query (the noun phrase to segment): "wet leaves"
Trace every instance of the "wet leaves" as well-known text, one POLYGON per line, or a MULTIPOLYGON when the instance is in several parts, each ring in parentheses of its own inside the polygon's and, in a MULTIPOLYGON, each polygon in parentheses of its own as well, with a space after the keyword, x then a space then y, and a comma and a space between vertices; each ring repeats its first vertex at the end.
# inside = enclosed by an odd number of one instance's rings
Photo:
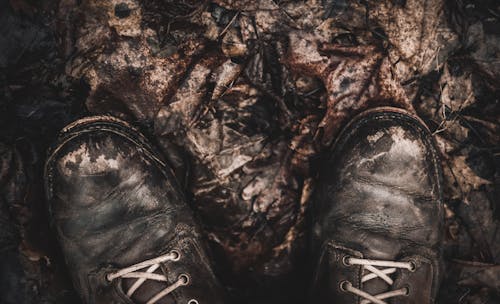
POLYGON ((364 109, 382 105, 390 105, 402 107, 412 112, 413 108, 398 81, 390 76, 391 65, 381 50, 371 46, 361 46, 349 47, 326 43, 318 37, 304 33, 297 32, 290 35, 290 45, 289 62, 291 69, 320 78, 323 82, 328 94, 327 111, 319 127, 323 129, 321 141, 326 147, 330 144, 337 133, 347 120, 364 109))
MULTIPOLYGON (((498 286, 494 284, 499 262, 498 203, 500 171, 499 154, 500 117, 498 71, 498 7, 486 1, 472 5, 466 1, 409 0, 405 1, 346 1, 336 0, 286 1, 256 0, 238 1, 226 0, 206 1, 60 0, 56 17, 23 1, 10 1, 16 11, 2 20, 7 32, 0 39, 0 46, 5 49, 0 58, 0 67, 6 71, 0 78, 1 89, 0 102, 5 141, 16 141, 28 146, 22 156, 35 170, 27 182, 35 185, 44 157, 44 150, 54 138, 55 131, 74 118, 89 113, 109 113, 137 122, 156 142, 173 165, 191 197, 192 206, 201 220, 223 278, 228 282, 246 286, 257 296, 256 285, 264 290, 279 280, 289 282, 304 253, 305 217, 319 159, 342 126, 357 112, 379 105, 393 105, 415 112, 426 121, 435 136, 443 156, 448 237, 445 250, 447 261, 461 260, 452 266, 442 292, 443 302, 475 303, 493 301, 498 297, 498 286), (58 30, 27 20, 21 12, 37 17, 38 10, 58 30)), ((59 266, 57 253, 49 253, 51 265, 44 269, 46 253, 27 241, 22 252, 36 261, 24 265, 30 275, 45 283, 55 279, 47 277, 59 266)), ((21 209, 41 217, 43 206, 34 203, 42 197, 41 188, 34 187, 21 209)), ((278 294, 294 299, 294 293, 277 290, 278 294)), ((15 168, 16 161, 5 161, 7 168, 15 168)))

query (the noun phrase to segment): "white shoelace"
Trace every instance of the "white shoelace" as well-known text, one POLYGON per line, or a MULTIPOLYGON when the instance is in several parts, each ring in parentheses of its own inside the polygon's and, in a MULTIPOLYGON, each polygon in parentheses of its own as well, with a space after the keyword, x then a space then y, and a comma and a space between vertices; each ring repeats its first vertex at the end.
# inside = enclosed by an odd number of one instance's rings
MULTIPOLYGON (((376 278, 379 278, 383 280, 390 286, 392 286, 394 282, 388 275, 394 273, 398 269, 406 269, 410 271, 415 271, 416 265, 412 262, 399 262, 379 260, 374 260, 348 257, 344 257, 343 264, 350 265, 360 265, 364 266, 364 269, 370 272, 361 278, 361 282, 363 283, 376 278), (374 266, 383 267, 387 268, 380 269, 374 266)), ((359 304, 367 304, 371 303, 380 304, 386 304, 388 303, 382 300, 394 297, 407 295, 409 291, 407 287, 375 295, 372 295, 364 291, 354 287, 350 281, 343 281, 341 284, 341 289, 347 292, 350 292, 364 299, 359 304)))
MULTIPOLYGON (((169 253, 153 259, 147 260, 107 275, 106 278, 110 282, 118 278, 126 278, 131 279, 135 278, 137 279, 133 285, 126 292, 127 296, 131 297, 138 288, 147 280, 151 280, 163 282, 167 282, 167 277, 163 274, 159 274, 153 273, 159 268, 161 264, 167 261, 178 261, 181 257, 179 252, 174 250, 169 253), (139 271, 144 269, 148 268, 144 271, 139 271)), ((146 304, 154 304, 164 297, 172 292, 180 286, 188 285, 190 280, 188 274, 180 274, 176 282, 162 290, 150 299, 146 304)), ((187 304, 198 304, 198 300, 192 299, 187 304)))

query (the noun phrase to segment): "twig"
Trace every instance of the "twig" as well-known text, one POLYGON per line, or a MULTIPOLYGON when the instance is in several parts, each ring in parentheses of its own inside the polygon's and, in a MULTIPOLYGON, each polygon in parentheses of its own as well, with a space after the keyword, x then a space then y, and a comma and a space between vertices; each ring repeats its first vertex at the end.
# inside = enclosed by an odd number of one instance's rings
POLYGON ((236 12, 230 21, 219 35, 219 37, 221 37, 227 32, 231 25, 235 22, 236 18, 240 15, 241 11, 237 11, 239 12, 236 12))

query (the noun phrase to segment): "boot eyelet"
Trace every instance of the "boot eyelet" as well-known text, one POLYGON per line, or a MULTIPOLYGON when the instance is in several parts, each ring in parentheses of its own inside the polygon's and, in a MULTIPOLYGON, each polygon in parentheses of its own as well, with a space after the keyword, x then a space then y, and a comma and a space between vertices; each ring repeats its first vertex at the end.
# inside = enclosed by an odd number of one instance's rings
POLYGON ((417 268, 417 267, 416 263, 414 261, 410 261, 409 264, 410 264, 410 268, 409 271, 411 272, 415 272, 417 268))
POLYGON ((350 287, 352 287, 352 285, 349 281, 345 280, 343 281, 341 281, 339 285, 340 290, 344 292, 347 292, 350 287))
POLYGON ((178 280, 180 280, 183 286, 184 285, 188 285, 190 281, 190 279, 188 275, 186 274, 181 274, 180 276, 179 274, 178 280))
POLYGON ((409 296, 410 292, 410 288, 409 285, 406 285, 402 288, 406 291, 405 292, 404 296, 409 296))
POLYGON ((199 304, 199 302, 198 301, 194 299, 190 299, 187 304, 199 304))
POLYGON ((350 262, 350 258, 347 254, 346 256, 343 256, 342 261, 343 265, 346 266, 351 266, 352 264, 350 262))
POLYGON ((173 258, 170 260, 175 261, 176 261, 180 260, 180 256, 181 256, 179 251, 175 250, 173 250, 169 253, 173 255, 173 258))

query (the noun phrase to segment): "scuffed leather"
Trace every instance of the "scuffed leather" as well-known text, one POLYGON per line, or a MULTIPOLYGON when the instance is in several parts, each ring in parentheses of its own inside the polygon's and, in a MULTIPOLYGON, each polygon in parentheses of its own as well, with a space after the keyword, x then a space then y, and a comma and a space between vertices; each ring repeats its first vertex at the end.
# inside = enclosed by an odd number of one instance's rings
POLYGON ((317 301, 327 301, 333 297, 338 303, 357 303, 357 297, 352 294, 343 292, 340 288, 340 283, 346 280, 352 283, 353 287, 360 288, 361 286, 362 269, 358 266, 348 266, 343 263, 343 259, 347 256, 359 258, 363 258, 362 252, 357 251, 338 245, 331 241, 327 241, 323 247, 319 258, 319 262, 316 267, 317 271, 313 280, 313 285, 316 291, 312 294, 314 300, 309 303, 317 303, 317 301))
MULTIPOLYGON (((51 153, 46 164, 45 181, 51 219, 59 240, 76 289, 86 303, 104 304, 115 303, 133 303, 123 292, 121 279, 109 282, 105 279, 106 274, 167 253, 174 249, 181 253, 180 261, 167 261, 160 267, 172 285, 182 273, 189 274, 190 284, 179 288, 159 303, 185 303, 194 298, 201 304, 223 303, 223 292, 212 271, 201 237, 190 210, 171 171, 143 136, 124 122, 105 116, 88 118, 77 122, 64 129, 55 148, 51 153)), ((141 297, 149 297, 166 287, 165 283, 153 282, 141 292, 141 297)))
POLYGON ((436 151, 430 133, 421 121, 400 110, 392 108, 380 108, 363 113, 352 121, 339 136, 323 166, 313 204, 312 215, 314 220, 312 238, 315 253, 320 257, 311 296, 315 303, 359 303, 360 299, 340 290, 339 285, 342 280, 354 280, 349 272, 357 273, 363 271, 361 266, 345 266, 341 257, 350 251, 369 259, 403 261, 411 259, 417 266, 416 271, 399 270, 392 276, 396 283, 390 287, 381 279, 374 279, 362 284, 356 281, 351 281, 352 285, 372 294, 376 294, 408 286, 411 294, 385 300, 389 303, 433 303, 440 280, 440 257, 443 229, 443 213, 441 181, 441 172, 436 151))

